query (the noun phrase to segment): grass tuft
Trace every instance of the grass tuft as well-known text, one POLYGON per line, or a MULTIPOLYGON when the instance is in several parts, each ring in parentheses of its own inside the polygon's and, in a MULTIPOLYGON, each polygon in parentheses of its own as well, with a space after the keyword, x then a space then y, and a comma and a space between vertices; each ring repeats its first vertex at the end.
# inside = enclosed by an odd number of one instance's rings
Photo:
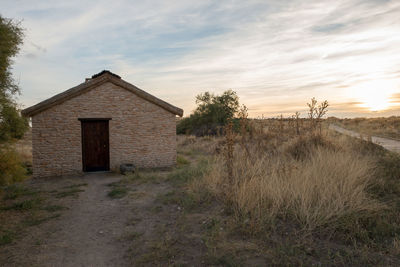
POLYGON ((170 262, 179 252, 175 246, 178 240, 168 235, 165 235, 162 240, 158 240, 156 241, 150 242, 150 252, 141 255, 137 260, 137 264, 140 266, 148 264, 159 266, 163 266, 164 265, 168 266, 170 264, 160 264, 163 262, 170 262))
POLYGON ((167 181, 169 181, 175 184, 176 185, 182 185, 192 180, 201 178, 208 170, 209 163, 207 159, 202 158, 196 165, 185 165, 187 166, 181 168, 177 168, 167 176, 167 181))
POLYGON ((29 227, 39 225, 52 219, 58 218, 62 215, 60 214, 56 214, 49 216, 45 217, 37 216, 33 215, 27 218, 23 221, 24 226, 29 227))
POLYGON ((32 199, 21 201, 22 202, 13 203, 12 205, 3 207, 0 209, 5 210, 13 210, 24 211, 33 209, 37 208, 42 201, 42 199, 38 198, 34 198, 36 199, 32 199))
POLYGON ((124 187, 119 187, 121 186, 117 187, 116 187, 111 190, 108 194, 108 196, 114 199, 117 199, 125 197, 128 191, 128 189, 124 187))
POLYGON ((15 232, 10 231, 6 231, 2 233, 0 233, 0 246, 8 245, 8 244, 12 243, 15 239, 15 232))
POLYGON ((142 233, 136 232, 132 232, 128 234, 127 233, 126 239, 131 241, 134 240, 135 240, 139 238, 144 234, 142 233))
POLYGON ((65 191, 59 192, 54 196, 57 198, 61 198, 73 196, 76 197, 78 196, 78 193, 82 192, 86 191, 85 190, 77 188, 72 188, 72 189, 65 191))
POLYGON ((27 188, 24 186, 18 184, 14 184, 4 188, 4 194, 5 192, 3 199, 6 200, 13 200, 23 196, 29 196, 36 195, 39 193, 38 192, 27 188))
POLYGON ((180 155, 178 155, 176 161, 178 167, 184 166, 190 164, 190 161, 188 160, 184 157, 180 155))
POLYGON ((157 198, 158 201, 165 205, 177 205, 187 211, 195 208, 199 206, 198 198, 196 200, 195 195, 182 190, 178 190, 171 191, 165 194, 159 195, 157 198))
POLYGON ((87 186, 89 184, 85 183, 82 183, 78 184, 74 184, 63 187, 65 189, 71 189, 78 188, 83 186, 87 186))
POLYGON ((54 212, 63 210, 67 210, 68 208, 63 206, 57 205, 49 205, 42 208, 42 209, 47 211, 50 212, 54 212))
POLYGON ((135 173, 127 175, 124 179, 119 182, 120 183, 128 183, 126 184, 133 183, 139 184, 144 183, 159 183, 162 177, 161 173, 156 170, 137 170, 135 173))

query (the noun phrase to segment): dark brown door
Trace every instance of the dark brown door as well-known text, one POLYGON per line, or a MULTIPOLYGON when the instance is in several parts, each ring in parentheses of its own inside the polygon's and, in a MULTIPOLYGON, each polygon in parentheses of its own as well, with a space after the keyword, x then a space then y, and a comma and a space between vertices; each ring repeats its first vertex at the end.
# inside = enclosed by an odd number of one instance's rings
POLYGON ((83 167, 83 171, 109 171, 109 120, 81 120, 82 136, 82 151, 83 167))

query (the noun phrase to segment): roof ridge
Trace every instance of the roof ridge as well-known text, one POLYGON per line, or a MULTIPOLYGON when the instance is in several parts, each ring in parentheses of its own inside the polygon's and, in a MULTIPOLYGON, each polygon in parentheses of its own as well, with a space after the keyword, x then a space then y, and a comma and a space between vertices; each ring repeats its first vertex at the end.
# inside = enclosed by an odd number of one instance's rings
POLYGON ((97 74, 93 75, 91 79, 87 81, 51 97, 25 109, 21 111, 21 114, 25 116, 32 116, 37 114, 51 107, 58 105, 91 89, 106 82, 110 82, 127 90, 152 103, 157 105, 166 110, 174 114, 179 116, 183 116, 183 110, 164 101, 150 94, 130 83, 125 81, 119 76, 107 70, 103 70, 103 71, 97 74))
POLYGON ((108 70, 104 70, 96 74, 92 75, 92 77, 90 78, 94 79, 103 75, 104 74, 109 74, 117 78, 121 79, 122 78, 118 75, 108 70))

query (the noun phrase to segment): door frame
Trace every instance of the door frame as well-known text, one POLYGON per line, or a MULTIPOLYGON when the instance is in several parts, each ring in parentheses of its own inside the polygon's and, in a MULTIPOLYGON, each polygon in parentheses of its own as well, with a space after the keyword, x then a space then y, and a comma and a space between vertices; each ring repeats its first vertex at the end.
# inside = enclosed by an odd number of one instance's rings
POLYGON ((82 160, 82 171, 85 172, 95 172, 93 171, 89 171, 86 169, 85 158, 84 139, 83 123, 89 121, 95 122, 97 121, 106 122, 107 128, 107 164, 105 170, 105 171, 109 171, 110 169, 110 151, 109 132, 109 122, 112 118, 78 118, 78 119, 81 123, 81 146, 82 154, 81 152, 82 160))

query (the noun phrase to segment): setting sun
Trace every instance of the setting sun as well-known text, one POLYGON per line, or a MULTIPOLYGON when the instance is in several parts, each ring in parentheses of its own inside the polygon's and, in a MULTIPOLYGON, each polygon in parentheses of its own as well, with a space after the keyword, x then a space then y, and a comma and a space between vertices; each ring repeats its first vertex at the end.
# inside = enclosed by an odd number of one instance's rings
POLYGON ((365 107, 372 111, 378 111, 385 110, 390 107, 389 98, 387 95, 383 94, 377 90, 375 90, 370 93, 365 95, 362 99, 363 104, 359 106, 365 107))
POLYGON ((396 92, 396 84, 392 82, 388 81, 376 80, 378 81, 367 82, 356 88, 355 92, 355 96, 358 100, 360 102, 359 106, 367 109, 371 111, 381 111, 389 109, 391 106, 390 100, 392 95, 396 92))

